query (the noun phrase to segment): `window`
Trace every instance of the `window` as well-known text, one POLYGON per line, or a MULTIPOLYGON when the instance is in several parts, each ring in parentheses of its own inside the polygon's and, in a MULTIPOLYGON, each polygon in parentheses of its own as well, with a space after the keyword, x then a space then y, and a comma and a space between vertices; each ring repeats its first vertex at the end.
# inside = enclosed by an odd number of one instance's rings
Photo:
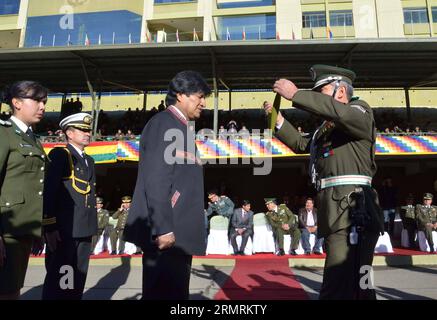
POLYGON ((197 0, 155 0, 154 3, 157 4, 176 3, 191 2, 197 2, 197 0))
POLYGON ((302 19, 303 23, 303 28, 311 28, 322 27, 326 27, 326 16, 324 11, 319 11, 321 12, 304 12, 303 15, 302 19))
POLYGON ((20 0, 0 0, 0 15, 19 14, 20 0))
POLYGON ((353 17, 352 10, 339 10, 335 11, 330 11, 330 26, 353 26, 353 17))
POLYGON ((437 23, 437 7, 432 7, 432 19, 434 23, 437 23))
POLYGON ((88 44, 92 45, 105 44, 115 44, 140 43, 142 17, 135 13, 125 10, 119 11, 115 11, 84 13, 78 13, 74 15, 74 27, 70 29, 61 28, 59 22, 62 17, 61 15, 28 17, 27 22, 27 28, 25 42, 25 47, 52 46, 83 45, 88 44))
POLYGON ((247 40, 251 39, 255 40, 262 39, 276 39, 276 16, 273 14, 262 14, 260 15, 234 16, 218 17, 218 39, 223 40, 242 40, 244 32, 247 40))
POLYGON ((248 0, 250 1, 221 2, 217 1, 217 5, 218 9, 232 8, 253 7, 266 6, 275 5, 275 0, 248 0))
POLYGON ((407 24, 429 23, 427 12, 427 8, 405 8, 404 11, 404 23, 407 24))

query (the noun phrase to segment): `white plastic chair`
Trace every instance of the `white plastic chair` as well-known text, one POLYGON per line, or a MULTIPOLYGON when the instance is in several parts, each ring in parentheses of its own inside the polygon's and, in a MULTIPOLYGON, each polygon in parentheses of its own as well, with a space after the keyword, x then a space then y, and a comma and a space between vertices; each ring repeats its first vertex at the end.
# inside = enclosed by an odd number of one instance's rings
MULTIPOLYGON (((418 238, 419 246, 420 250, 426 252, 430 252, 430 247, 428 242, 423 231, 418 231, 417 238, 418 238)), ((434 251, 436 251, 437 249, 437 232, 433 230, 432 235, 432 236, 434 244, 434 251)))
POLYGON ((223 216, 218 215, 210 218, 210 232, 208 236, 207 246, 206 251, 206 255, 211 254, 220 254, 229 255, 229 240, 228 235, 229 219, 223 216))
POLYGON ((377 243, 374 250, 374 253, 394 253, 390 238, 389 234, 386 231, 384 234, 379 236, 377 243))
MULTIPOLYGON (((104 246, 104 232, 99 238, 94 249, 94 254, 97 255, 103 252, 104 246)), ((111 252, 111 242, 108 236, 106 240, 106 245, 108 249, 109 252, 111 252)))
POLYGON ((268 222, 266 217, 264 213, 258 213, 253 216, 253 228, 254 232, 253 237, 253 253, 262 253, 260 252, 267 253, 275 253, 275 244, 272 230, 270 225, 268 222))

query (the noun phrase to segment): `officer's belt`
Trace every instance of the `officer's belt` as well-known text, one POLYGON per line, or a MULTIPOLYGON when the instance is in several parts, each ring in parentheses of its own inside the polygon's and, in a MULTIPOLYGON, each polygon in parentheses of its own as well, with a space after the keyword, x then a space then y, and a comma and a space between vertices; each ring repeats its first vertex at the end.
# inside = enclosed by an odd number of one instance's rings
POLYGON ((371 186, 372 181, 372 177, 361 175, 341 175, 343 176, 338 176, 330 177, 322 179, 316 181, 316 186, 317 190, 322 190, 326 188, 338 186, 343 185, 360 185, 371 186))

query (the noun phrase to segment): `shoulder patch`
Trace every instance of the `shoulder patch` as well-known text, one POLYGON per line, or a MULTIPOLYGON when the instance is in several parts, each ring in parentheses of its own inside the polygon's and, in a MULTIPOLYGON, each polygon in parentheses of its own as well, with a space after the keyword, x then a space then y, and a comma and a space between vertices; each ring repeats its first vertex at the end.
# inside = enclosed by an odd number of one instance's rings
POLYGON ((364 113, 365 113, 368 111, 363 107, 359 105, 353 104, 350 106, 359 110, 364 113))
POLYGON ((0 120, 0 125, 7 127, 13 126, 12 125, 12 123, 8 121, 6 121, 0 120))

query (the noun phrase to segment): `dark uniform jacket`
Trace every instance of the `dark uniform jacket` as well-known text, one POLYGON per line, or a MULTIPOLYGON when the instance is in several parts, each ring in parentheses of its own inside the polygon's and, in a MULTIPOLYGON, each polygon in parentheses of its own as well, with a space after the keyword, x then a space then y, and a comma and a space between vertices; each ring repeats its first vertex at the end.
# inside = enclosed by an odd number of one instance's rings
POLYGON ((423 230, 426 228, 426 224, 429 223, 433 223, 437 222, 437 207, 432 205, 428 207, 424 205, 418 204, 416 207, 415 212, 419 230, 423 230))
POLYGON ((104 209, 99 209, 101 210, 97 212, 98 225, 98 229, 100 230, 104 230, 107 226, 109 222, 109 214, 108 210, 104 209))
POLYGON ((69 153, 63 148, 55 148, 51 150, 48 156, 50 160, 45 186, 44 195, 44 216, 43 223, 46 231, 59 230, 61 237, 78 238, 88 237, 97 234, 97 216, 96 205, 94 159, 88 155, 85 155, 88 165, 86 165, 85 161, 69 143, 67 146, 69 153), (74 171, 75 178, 84 181, 82 182, 78 181, 74 182, 72 178, 72 171, 74 171), (69 152, 71 156, 72 164, 70 163, 69 152))
MULTIPOLYGON (((312 152, 315 162, 315 169, 317 173, 317 179, 343 175, 361 175, 373 177, 376 171, 375 156, 376 128, 372 110, 366 102, 359 100, 346 104, 341 103, 329 96, 321 93, 310 91, 298 91, 293 98, 294 106, 326 120, 315 134, 304 137, 286 120, 276 134, 280 139, 297 153, 310 153, 311 140, 315 139, 312 152)), ((318 237, 324 237, 336 231, 349 227, 351 224, 346 196, 355 189, 355 185, 344 185, 324 189, 318 192, 318 206, 323 214, 318 216, 318 237)), ((380 221, 373 227, 379 230, 380 221)), ((372 210, 376 211, 376 205, 368 203, 373 206, 372 210)), ((375 195, 372 203, 376 203, 377 199, 375 195)))
POLYGON ((118 230, 124 230, 130 209, 128 210, 118 210, 114 213, 112 217, 113 219, 117 219, 117 223, 116 228, 118 230))
POLYGON ((154 116, 146 125, 141 136, 138 176, 130 210, 124 233, 125 240, 142 247, 143 251, 156 251, 155 237, 171 232, 175 235, 175 249, 185 254, 194 255, 203 255, 206 249, 205 242, 204 201, 203 168, 199 159, 195 157, 196 150, 194 132, 188 129, 186 122, 174 110, 172 106, 154 116), (175 160, 171 163, 165 159, 165 154, 175 160), (171 140, 164 138, 167 130, 171 140), (179 136, 179 144, 172 134, 179 136))
POLYGON ((39 141, 34 141, 26 134, 20 130, 16 124, 12 121, 0 121, 0 234, 14 237, 31 235, 41 237, 41 228, 43 197, 44 178, 46 161, 46 155, 39 141))
POLYGON ((266 218, 273 228, 281 228, 283 224, 287 224, 291 227, 289 228, 297 227, 298 225, 298 217, 292 213, 290 209, 285 205, 281 204, 277 206, 277 212, 273 211, 268 211, 266 214, 266 218))
POLYGON ((212 215, 214 213, 218 215, 221 215, 228 218, 231 218, 234 211, 235 206, 233 202, 229 197, 225 196, 221 196, 217 202, 213 203, 209 203, 208 207, 206 211, 208 216, 212 215))

